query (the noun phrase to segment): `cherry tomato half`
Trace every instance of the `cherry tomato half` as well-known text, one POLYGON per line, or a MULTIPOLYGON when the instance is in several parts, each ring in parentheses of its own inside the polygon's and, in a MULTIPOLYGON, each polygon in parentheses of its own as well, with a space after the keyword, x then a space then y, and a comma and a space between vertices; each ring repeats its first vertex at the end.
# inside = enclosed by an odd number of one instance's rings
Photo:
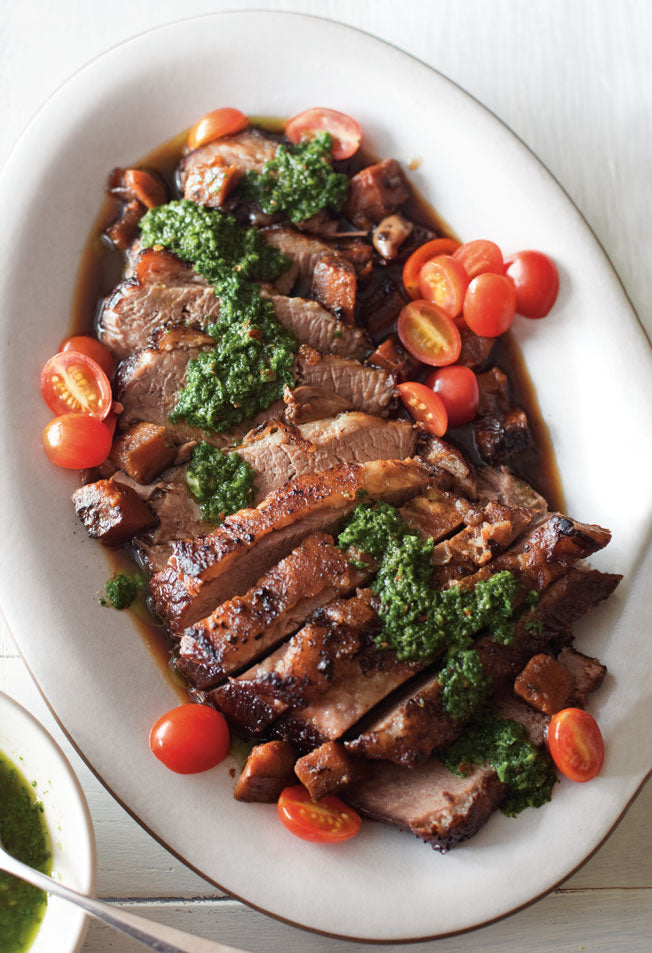
POLYGON ((519 252, 509 258, 506 263, 506 275, 513 281, 516 291, 516 311, 527 318, 542 318, 548 314, 555 302, 559 288, 559 278, 557 269, 553 261, 546 255, 537 251, 528 250, 519 252))
POLYGON ((556 765, 565 776, 574 781, 581 782, 589 781, 600 772, 604 759, 604 744, 600 729, 595 719, 587 712, 578 708, 567 708, 558 712, 552 717, 549 725, 547 741, 550 753, 556 765))
POLYGON ((426 262, 419 275, 419 285, 421 293, 421 297, 435 304, 450 317, 454 318, 461 312, 465 293, 469 283, 469 279, 462 265, 453 257, 449 255, 442 255, 426 262))
POLYGON ((358 833, 361 825, 360 815, 336 796, 327 796, 314 803, 304 785, 296 785, 285 788, 279 798, 277 808, 279 817, 284 826, 293 834, 305 840, 320 843, 336 843, 351 839, 358 833))
POLYGON ((334 159, 339 160, 348 158, 354 154, 359 147, 362 135, 360 126, 353 118, 341 112, 328 108, 316 107, 307 110, 289 120, 285 128, 285 135, 291 142, 296 144, 305 138, 313 138, 317 133, 325 131, 331 135, 333 140, 332 155, 334 159))
POLYGON ((176 773, 185 774, 199 773, 211 769, 222 761, 227 755, 230 744, 230 735, 227 723, 223 715, 211 706, 191 703, 182 705, 170 711, 157 720, 151 730, 149 742, 152 753, 167 767, 176 773))
POLYGON ((508 330, 514 320, 516 307, 516 293, 512 283, 506 276, 489 273, 484 273, 473 279, 470 283, 465 296, 463 311, 464 320, 475 334, 487 337, 496 337, 508 330))
POLYGON ((446 409, 449 427, 461 426, 472 421, 477 414, 479 402, 479 390, 476 376, 470 368, 457 364, 441 368, 431 373, 426 379, 425 384, 433 389, 443 402, 446 409))
POLYGON ((445 434, 448 424, 446 408, 441 398, 430 388, 418 382, 408 382, 396 385, 403 402, 413 419, 422 423, 427 431, 441 437, 445 434))
POLYGON ((470 279, 484 273, 504 274, 504 265, 502 253, 498 245, 488 240, 473 240, 462 245, 454 252, 453 257, 461 263, 470 279))
POLYGON ((412 253, 405 263, 402 276, 405 289, 410 298, 417 299, 421 297, 419 278, 421 270, 427 261, 445 254, 453 254, 460 246, 458 242, 452 239, 444 238, 438 238, 425 243, 412 253))
POLYGON ((461 338, 459 330, 451 318, 434 304, 424 300, 409 302, 400 312, 397 324, 397 332, 404 347, 421 362, 435 366, 443 366, 454 363, 458 359, 461 349, 461 338))
POLYGON ((89 357, 97 363, 108 377, 111 377, 115 367, 115 361, 110 351, 95 338, 87 336, 73 336, 65 340, 61 345, 59 349, 60 352, 72 351, 83 354, 89 357))
POLYGON ((112 432, 105 423, 85 414, 75 414, 71 413, 56 417, 47 424, 42 433, 42 441, 46 454, 52 462, 61 467, 71 469, 82 469, 97 466, 105 461, 110 451, 112 443, 112 432))
POLYGON ((204 116, 193 126, 188 135, 188 147, 193 150, 224 136, 233 135, 245 129, 249 124, 248 118, 238 109, 227 107, 211 111, 204 116))
POLYGON ((111 386, 107 376, 100 366, 91 358, 81 353, 73 351, 61 351, 46 362, 41 373, 40 384, 42 395, 49 408, 57 414, 72 413, 84 413, 101 420, 107 416, 112 407, 112 397, 111 386))

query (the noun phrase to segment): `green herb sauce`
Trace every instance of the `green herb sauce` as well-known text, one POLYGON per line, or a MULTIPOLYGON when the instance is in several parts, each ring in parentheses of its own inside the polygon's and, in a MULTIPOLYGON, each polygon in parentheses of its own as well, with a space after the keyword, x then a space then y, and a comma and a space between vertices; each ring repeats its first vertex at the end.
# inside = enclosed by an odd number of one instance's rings
POLYGON ((352 564, 363 569, 367 553, 379 562, 379 568, 371 587, 378 596, 382 629, 375 642, 381 647, 394 649, 400 660, 427 660, 447 651, 448 660, 440 675, 443 687, 442 700, 445 710, 455 719, 464 720, 484 702, 491 689, 491 681, 484 672, 478 654, 472 647, 472 637, 482 629, 489 628, 495 641, 508 644, 514 639, 514 619, 522 586, 509 571, 499 572, 471 587, 454 585, 440 591, 432 586, 433 569, 430 560, 434 544, 432 538, 424 542, 418 532, 407 526, 396 509, 385 503, 358 505, 338 539, 339 547, 350 548, 352 564))
POLYGON ((292 222, 300 222, 309 218, 325 207, 338 210, 344 205, 348 192, 348 181, 346 175, 334 172, 330 164, 332 139, 329 133, 323 131, 310 140, 303 141, 291 147, 279 146, 275 158, 266 163, 261 173, 248 172, 240 187, 245 196, 256 201, 266 214, 285 212, 292 222))
POLYGON ((550 801, 553 787, 557 779, 551 759, 545 752, 536 748, 528 739, 524 727, 515 721, 501 718, 490 710, 485 712, 467 727, 461 737, 443 752, 442 757, 448 769, 459 776, 465 776, 470 773, 472 765, 492 764, 500 780, 508 786, 509 793, 501 809, 508 816, 516 816, 527 807, 539 807, 550 801))
POLYGON ((484 671, 478 652, 471 648, 456 651, 439 673, 438 679, 442 687, 442 700, 445 710, 457 720, 465 720, 484 703, 492 688, 492 680, 484 671))
POLYGON ((205 519, 212 522, 220 522, 225 516, 235 512, 251 503, 253 497, 255 472, 248 463, 235 452, 226 453, 203 441, 193 449, 192 458, 187 470, 185 479, 191 493, 198 502, 205 519))
POLYGON ((185 385, 179 393, 171 417, 173 421, 183 419, 189 424, 208 431, 224 431, 250 418, 282 397, 284 385, 294 386, 293 367, 297 344, 293 334, 278 323, 272 303, 261 297, 255 281, 275 279, 289 264, 278 251, 267 244, 255 228, 246 229, 231 215, 184 200, 171 202, 149 211, 141 221, 143 247, 161 246, 168 248, 214 286, 220 301, 220 321, 206 329, 217 345, 189 362, 185 385))
POLYGON ((145 585, 145 578, 137 573, 132 576, 123 573, 119 573, 107 581, 105 585, 106 598, 101 597, 99 601, 101 605, 111 607, 118 610, 123 610, 129 608, 145 585))
MULTIPOLYGON (((51 848, 41 802, 37 800, 33 790, 15 765, 0 753, 0 837, 4 846, 11 855, 41 872, 49 874, 51 870, 51 848)), ((3 953, 22 953, 29 948, 45 913, 47 896, 44 892, 0 871, 0 947, 3 953)))

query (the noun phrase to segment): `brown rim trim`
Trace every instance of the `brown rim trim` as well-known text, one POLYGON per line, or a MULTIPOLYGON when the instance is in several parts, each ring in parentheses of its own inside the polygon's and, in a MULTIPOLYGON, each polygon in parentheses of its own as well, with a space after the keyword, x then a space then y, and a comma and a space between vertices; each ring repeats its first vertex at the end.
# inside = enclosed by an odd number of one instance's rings
MULTIPOLYGON (((174 850, 148 827, 115 793, 85 756, 54 711, 23 655, 14 636, 20 656, 52 716, 68 741, 84 763, 121 807, 156 841, 178 860, 203 879, 239 902, 282 923, 317 935, 359 943, 385 945, 407 944, 447 938, 471 932, 501 921, 527 908, 554 891, 589 861, 616 829, 652 775, 652 767, 643 778, 631 798, 613 824, 593 850, 567 874, 554 884, 526 902, 496 917, 456 931, 403 939, 369 939, 328 932, 300 924, 264 909, 229 891, 217 882, 204 874, 174 850)), ((33 115, 7 156, 4 166, 36 117, 61 88, 72 78, 96 60, 145 35, 186 22, 220 16, 239 14, 271 14, 278 16, 309 19, 327 22, 364 35, 396 51, 420 64, 460 91, 499 122, 546 172, 568 200, 602 252, 631 309, 632 313, 649 344, 650 339, 613 264, 593 229, 566 190, 533 150, 495 113, 460 85, 427 63, 397 46, 365 30, 325 17, 314 14, 254 8, 216 11, 198 16, 183 17, 140 32, 116 44, 85 63, 59 84, 33 115)))

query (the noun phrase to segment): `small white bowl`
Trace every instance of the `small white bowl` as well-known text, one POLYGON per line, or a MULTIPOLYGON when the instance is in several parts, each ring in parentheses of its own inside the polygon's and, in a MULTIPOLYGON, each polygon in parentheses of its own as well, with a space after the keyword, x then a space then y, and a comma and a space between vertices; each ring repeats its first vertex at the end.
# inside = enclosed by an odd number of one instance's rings
MULTIPOLYGON (((57 744, 35 718, 9 696, 0 691, 0 751, 16 765, 29 782, 35 782, 35 793, 44 804, 44 814, 52 844, 52 876, 66 885, 83 893, 94 893, 96 880, 96 848, 91 818, 83 792, 70 764, 57 744)), ((42 924, 28 953, 78 953, 84 941, 89 919, 80 908, 50 895, 42 924)))

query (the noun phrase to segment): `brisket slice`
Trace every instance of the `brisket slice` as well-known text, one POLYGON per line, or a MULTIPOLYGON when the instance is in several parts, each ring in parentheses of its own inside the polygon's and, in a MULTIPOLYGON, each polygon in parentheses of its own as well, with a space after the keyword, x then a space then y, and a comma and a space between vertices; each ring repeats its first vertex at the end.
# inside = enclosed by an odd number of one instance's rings
POLYGON ((478 499, 485 501, 492 500, 511 506, 522 506, 530 509, 538 520, 542 520, 548 513, 548 505, 545 499, 527 483, 515 475, 505 465, 496 468, 488 467, 480 468, 477 472, 477 489, 478 499))
POLYGON ((459 449, 433 435, 427 435, 422 452, 422 456, 437 469, 439 478, 437 482, 443 488, 473 500, 477 495, 477 478, 475 469, 459 449))
POLYGON ((596 525, 580 523, 560 514, 553 514, 548 519, 531 530, 516 545, 471 576, 466 576, 464 585, 472 585, 498 571, 507 570, 513 573, 526 587, 541 592, 553 581, 560 576, 578 560, 586 557, 606 546, 612 536, 608 530, 596 525))
POLYGON ((395 378, 385 370, 369 366, 352 359, 332 354, 326 354, 304 345, 298 351, 296 377, 298 383, 306 383, 328 393, 334 393, 345 400, 355 409, 379 416, 387 416, 395 401, 395 378))
POLYGON ((149 281, 143 284, 133 277, 120 283, 106 300, 99 316, 97 329, 99 340, 118 357, 122 357, 147 344, 152 333, 158 328, 169 325, 181 325, 201 329, 219 320, 220 303, 212 286, 204 283, 177 280, 172 283, 149 281))
POLYGON ((507 789, 499 780, 494 770, 488 766, 475 767, 467 777, 460 777, 450 772, 437 757, 411 770, 389 762, 378 762, 369 768, 365 778, 348 787, 343 796, 348 803, 366 817, 378 820, 412 833, 440 852, 445 852, 461 841, 472 837, 487 821, 506 796, 507 789))
MULTIPOLYGON (((373 707, 408 679, 428 665, 430 660, 415 662, 398 662, 395 652, 378 648, 371 637, 379 630, 382 621, 375 613, 370 591, 366 591, 345 603, 337 601, 314 614, 315 625, 308 625, 272 656, 215 693, 213 699, 223 712, 233 719, 242 719, 246 709, 257 712, 255 725, 239 720, 241 727, 253 732, 265 729, 286 710, 288 714, 274 726, 274 733, 293 742, 302 752, 324 741, 337 739, 373 707), (349 639, 349 615, 358 604, 365 609, 355 621, 364 625, 364 638, 356 642, 349 639), (342 653, 341 643, 342 631, 346 638, 346 654, 342 653), (310 672, 305 659, 312 660, 314 671, 310 672)), ((522 511, 515 511, 511 534, 505 533, 504 526, 509 510, 490 503, 484 515, 487 521, 495 518, 501 529, 497 547, 506 546, 521 530, 527 518, 522 511)), ((484 532, 488 523, 484 521, 471 528, 477 533, 484 532)), ((457 535, 467 538, 467 529, 457 535)), ((479 549, 477 559, 483 559, 479 549)))
POLYGON ((295 744, 299 750, 309 750, 317 743, 339 737, 339 720, 359 719, 375 703, 378 691, 385 692, 402 683, 421 667, 420 663, 399 662, 394 651, 378 651, 373 638, 379 629, 380 621, 372 605, 372 592, 361 590, 350 600, 336 600, 314 615, 314 622, 307 624, 284 645, 254 668, 211 693, 211 700, 228 717, 246 731, 258 733, 267 728, 284 712, 300 708, 312 714, 296 722, 291 714, 273 728, 277 735, 295 744), (324 712, 320 701, 327 693, 329 700, 328 712, 324 712), (351 684, 356 685, 356 691, 348 691, 351 684))
MULTIPOLYGON (((223 449, 236 452, 256 471, 254 505, 289 480, 303 474, 321 472, 345 462, 363 463, 380 459, 402 459, 412 455, 416 447, 416 432, 409 422, 404 420, 389 421, 362 413, 352 412, 327 420, 322 420, 298 427, 275 421, 251 431, 239 446, 223 449)), ((163 475, 149 497, 150 506, 158 517, 158 524, 153 531, 136 541, 138 554, 143 564, 152 572, 162 571, 172 553, 172 541, 208 533, 216 525, 204 521, 200 508, 195 502, 185 484, 185 468, 177 467, 163 475)))
POLYGON ((254 509, 246 509, 226 518, 218 529, 202 538, 177 542, 167 568, 152 578, 151 593, 157 610, 172 629, 179 630, 208 615, 220 602, 247 591, 272 565, 285 556, 306 536, 315 531, 329 531, 335 529, 362 498, 373 500, 380 499, 400 504, 423 490, 431 481, 431 469, 418 458, 404 460, 375 461, 364 464, 344 464, 319 475, 303 475, 273 492, 254 509))
POLYGON ((434 567, 433 584, 436 588, 443 588, 451 582, 472 573, 478 568, 484 566, 500 553, 505 551, 512 542, 517 539, 531 522, 532 514, 528 509, 511 507, 490 501, 484 508, 481 521, 472 523, 452 537, 438 543, 432 553, 431 560, 434 567))
MULTIPOLYGON (((572 568, 544 592, 537 606, 523 615, 515 627, 514 643, 508 646, 492 642, 491 634, 483 635, 474 645, 480 656, 484 671, 492 680, 495 690, 502 690, 510 685, 531 656, 566 635, 569 626, 595 605, 609 596, 620 581, 621 576, 572 568)), ((443 706, 442 689, 438 675, 429 673, 395 700, 364 732, 346 743, 348 751, 368 758, 390 760, 406 766, 413 766, 426 760, 434 750, 455 740, 463 729, 463 723, 450 717, 443 706)))
POLYGON ((362 360, 371 349, 371 342, 367 334, 362 328, 342 321, 316 301, 295 297, 287 297, 277 294, 275 290, 266 286, 261 286, 261 294, 272 302, 278 321, 295 335, 300 344, 305 344, 324 352, 362 360))
MULTIPOLYGON (((99 339, 119 358, 147 345, 153 332, 162 327, 181 325, 197 329, 219 323, 220 303, 213 286, 201 280, 190 269, 186 279, 182 268, 166 281, 161 281, 160 272, 152 272, 143 281, 133 276, 121 282, 106 300, 99 316, 97 328, 99 339)), ((276 286, 263 285, 260 294, 271 301, 278 321, 295 335, 298 341, 332 353, 362 357, 370 350, 369 340, 362 329, 343 322, 317 302, 297 297, 289 298, 278 293, 276 286)))
POLYGON ((307 293, 310 289, 314 272, 319 260, 332 254, 346 261, 343 255, 339 254, 333 246, 311 235, 306 234, 286 224, 271 226, 261 229, 260 233, 267 243, 278 249, 284 256, 292 262, 294 272, 300 281, 299 292, 307 293))
POLYGON ((256 129, 248 128, 234 135, 221 137, 188 153, 180 162, 177 173, 179 186, 185 198, 209 206, 219 205, 219 193, 215 189, 215 172, 233 166, 242 174, 250 171, 261 172, 267 162, 275 157, 278 146, 277 142, 256 129))
POLYGON ((335 546, 332 536, 320 533, 309 537, 283 560, 273 567, 243 596, 237 596, 221 605, 209 616, 184 630, 180 643, 178 666, 198 688, 204 688, 215 685, 249 664, 279 643, 317 609, 340 595, 349 593, 369 577, 371 572, 355 569, 345 554, 335 546))
MULTIPOLYGON (((353 783, 343 794, 344 799, 364 815, 412 832, 439 851, 444 852, 477 833, 506 796, 507 790, 490 766, 477 766, 463 779, 449 772, 437 757, 433 757, 415 768, 407 768, 387 761, 367 762, 366 777, 353 783)), ((499 715, 517 721, 524 726, 531 742, 538 747, 543 747, 549 717, 534 711, 508 694, 497 699, 496 706, 499 715)))
MULTIPOLYGON (((122 430, 142 421, 165 427, 169 437, 177 443, 202 439, 221 447, 238 442, 252 428, 283 416, 286 404, 279 400, 250 420, 225 433, 207 433, 182 421, 172 422, 169 417, 176 405, 178 394, 185 384, 188 365, 204 351, 211 349, 213 342, 200 332, 182 328, 173 328, 159 335, 153 344, 136 352, 120 364, 116 372, 113 396, 124 406, 119 421, 122 430)), ((326 356, 304 345, 297 354, 295 369, 297 382, 313 387, 326 396, 336 387, 341 390, 342 399, 354 410, 386 416, 394 398, 394 379, 384 371, 362 365, 354 360, 330 355, 326 356)), ((298 393, 293 400, 300 401, 302 396, 298 393)))

